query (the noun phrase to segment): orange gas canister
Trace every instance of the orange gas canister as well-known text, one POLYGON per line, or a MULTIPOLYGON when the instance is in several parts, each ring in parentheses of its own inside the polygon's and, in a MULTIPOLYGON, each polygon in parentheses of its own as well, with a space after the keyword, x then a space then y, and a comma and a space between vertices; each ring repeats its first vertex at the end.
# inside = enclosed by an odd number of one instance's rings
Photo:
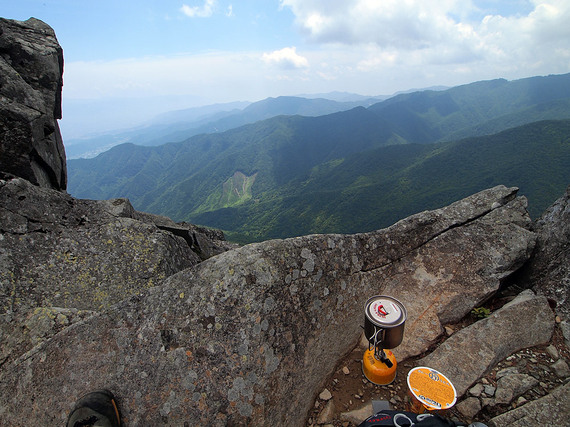
POLYGON ((377 385, 387 385, 393 382, 396 376, 397 363, 395 357, 392 352, 388 350, 384 350, 384 354, 391 364, 378 359, 375 355, 374 349, 369 349, 365 351, 363 358, 363 373, 369 381, 377 385))

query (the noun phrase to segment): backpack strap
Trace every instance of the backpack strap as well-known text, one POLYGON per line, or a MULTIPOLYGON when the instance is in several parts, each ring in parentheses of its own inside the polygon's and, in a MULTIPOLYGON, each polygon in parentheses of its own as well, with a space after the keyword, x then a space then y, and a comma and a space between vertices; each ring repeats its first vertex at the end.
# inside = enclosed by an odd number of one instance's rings
POLYGON ((381 410, 365 420, 358 427, 392 426, 399 427, 417 426, 420 427, 454 427, 463 425, 465 424, 459 424, 435 414, 428 413, 422 414, 417 414, 405 411, 387 410, 381 410))

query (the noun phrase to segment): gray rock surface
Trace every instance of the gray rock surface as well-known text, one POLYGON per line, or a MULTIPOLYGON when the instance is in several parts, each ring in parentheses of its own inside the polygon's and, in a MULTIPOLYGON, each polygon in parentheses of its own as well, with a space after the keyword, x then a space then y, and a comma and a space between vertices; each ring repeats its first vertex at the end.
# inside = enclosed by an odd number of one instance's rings
POLYGON ((524 348, 549 342, 553 332, 555 323, 554 316, 545 297, 541 296, 536 296, 530 291, 525 291, 512 301, 491 315, 456 333, 450 337, 430 354, 417 362, 419 366, 426 366, 436 369, 451 379, 459 397, 463 395, 471 385, 488 372, 500 361, 504 359, 512 353, 524 348))
POLYGON ((331 400, 326 403, 326 404, 323 409, 320 413, 318 418, 317 421, 318 424, 325 424, 329 423, 334 420, 334 415, 335 409, 334 402, 331 400))
POLYGON ((160 229, 171 233, 184 239, 192 250, 203 260, 207 259, 218 254, 238 247, 238 245, 229 242, 225 240, 225 236, 221 230, 206 228, 183 222, 176 223, 169 218, 163 216, 136 211, 133 210, 133 218, 156 225, 160 229))
MULTIPOLYGON (((533 250, 535 235, 526 228, 530 225, 526 209, 526 198, 512 198, 514 193, 509 195, 508 190, 497 195, 497 209, 489 211, 486 198, 490 193, 483 192, 435 212, 426 212, 417 216, 420 228, 436 226, 448 214, 450 219, 456 215, 472 218, 431 237, 414 251, 375 270, 363 272, 361 282, 388 295, 392 295, 405 303, 409 320, 405 326, 406 330, 402 344, 393 351, 398 361, 422 353, 435 343, 444 332, 443 325, 458 321, 497 291, 502 280, 522 265, 533 250)), ((401 232, 414 239, 415 232, 409 229, 409 224, 399 223, 401 232)), ((389 240, 394 235, 387 231, 389 240)))
POLYGON ((551 369, 555 372, 558 377, 563 378, 570 376, 570 368, 566 362, 566 361, 561 359, 557 361, 551 366, 551 369))
POLYGON ((481 404, 480 400, 475 397, 469 397, 456 405, 458 411, 467 419, 472 420, 477 414, 481 409, 481 404))
POLYGON ((535 425, 538 426, 563 426, 568 425, 568 417, 570 414, 570 382, 561 386, 551 393, 537 400, 527 403, 520 407, 500 415, 492 419, 488 423, 490 427, 523 427, 535 425))
POLYGON ((530 389, 538 385, 538 380, 530 375, 522 374, 513 374, 509 375, 506 375, 500 378, 497 382, 497 386, 495 398, 495 402, 498 404, 510 404, 515 399, 523 394, 530 389))
POLYGON ((43 22, 33 18, 23 22, 0 18, 0 171, 7 172, 26 179, 34 184, 54 189, 65 190, 67 183, 65 153, 57 119, 61 119, 61 98, 63 66, 63 53, 52 28, 43 22))
POLYGON ((560 327, 563 334, 564 339, 566 346, 570 348, 570 321, 563 321, 560 323, 560 327))
POLYGON ((369 416, 373 415, 373 405, 371 401, 369 401, 362 406, 354 410, 348 411, 341 413, 340 419, 344 421, 352 423, 354 425, 358 425, 368 418, 369 416))
POLYGON ((522 283, 528 287, 532 287, 536 292, 556 301, 556 313, 560 315, 563 320, 570 321, 570 185, 564 195, 557 200, 537 221, 533 227, 537 234, 537 243, 535 253, 533 257, 521 272, 523 278, 522 283))
POLYGON ((136 212, 126 198, 104 201, 77 200, 62 192, 33 185, 20 177, 6 181, 0 179, 0 314, 3 320, 0 324, 3 344, 0 351, 0 361, 4 362, 17 357, 38 343, 38 338, 47 339, 67 325, 52 315, 54 310, 67 309, 79 310, 82 314, 64 314, 68 320, 83 319, 86 312, 104 309, 130 296, 156 285, 166 277, 200 262, 198 242, 209 242, 207 248, 209 252, 225 250, 224 242, 211 240, 197 228, 186 227, 192 246, 185 239, 165 230, 169 227, 155 225, 161 217, 153 217, 154 221, 147 221, 147 216, 136 212))
POLYGON ((500 280, 523 263, 531 252, 535 237, 526 227, 530 224, 523 199, 515 197, 516 190, 500 186, 477 194, 441 209, 412 216, 386 229, 358 235, 318 235, 253 244, 220 254, 166 279, 161 286, 151 288, 61 332, 8 365, 0 375, 0 417, 18 426, 17 409, 33 401, 29 414, 38 424, 61 424, 76 397, 93 388, 106 387, 115 392, 129 425, 231 424, 280 425, 301 425, 336 362, 351 350, 360 337, 364 303, 370 295, 385 293, 398 297, 408 308, 409 320, 403 345, 407 354, 420 354, 443 332, 442 323, 459 319, 499 288, 500 280))
POLYGON ((469 389, 469 393, 471 396, 478 397, 483 393, 484 388, 483 384, 476 384, 476 385, 469 389))
POLYGON ((496 378, 497 380, 507 375, 518 374, 519 374, 519 371, 517 367, 514 366, 510 366, 512 367, 502 369, 496 373, 496 378))

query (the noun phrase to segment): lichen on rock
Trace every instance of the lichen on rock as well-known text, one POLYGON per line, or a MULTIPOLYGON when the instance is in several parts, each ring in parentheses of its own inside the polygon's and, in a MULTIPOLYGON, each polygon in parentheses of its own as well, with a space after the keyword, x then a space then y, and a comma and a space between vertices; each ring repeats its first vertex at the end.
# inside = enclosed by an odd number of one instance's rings
POLYGON ((441 209, 412 216, 384 230, 356 235, 317 235, 253 244, 225 252, 169 277, 159 285, 123 301, 71 329, 60 332, 24 361, 16 361, 7 373, 42 364, 42 370, 58 378, 58 384, 43 377, 3 376, 5 387, 36 390, 41 407, 54 407, 54 412, 37 414, 45 423, 62 417, 67 407, 55 397, 39 397, 44 389, 67 386, 68 395, 77 396, 87 389, 109 387, 122 397, 124 415, 134 424, 176 423, 185 421, 195 424, 207 423, 300 425, 327 375, 343 355, 350 351, 360 337, 363 305, 370 295, 387 293, 400 299, 407 306, 409 318, 400 357, 422 353, 442 334, 442 322, 460 318, 499 288, 501 279, 509 275, 531 252, 536 237, 528 229, 530 221, 520 198, 515 198, 516 189, 496 187, 441 209), (54 352, 42 350, 51 348, 64 349, 54 352))

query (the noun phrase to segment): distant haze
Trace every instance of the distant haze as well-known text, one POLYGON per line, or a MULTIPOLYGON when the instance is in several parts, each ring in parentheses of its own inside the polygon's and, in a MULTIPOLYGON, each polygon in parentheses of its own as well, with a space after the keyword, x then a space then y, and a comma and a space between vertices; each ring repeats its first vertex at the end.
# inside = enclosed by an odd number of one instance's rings
POLYGON ((270 97, 328 93, 335 91, 360 94, 364 96, 388 95, 413 88, 423 88, 443 85, 449 87, 476 81, 500 78, 512 80, 530 76, 569 73, 570 66, 570 2, 566 0, 413 0, 407 1, 333 0, 181 0, 176 2, 148 0, 100 0, 93 2, 70 0, 14 1, 0 0, 2 17, 23 20, 33 16, 46 22, 54 28, 65 55, 63 137, 68 138, 107 129, 130 127, 162 112, 224 102, 243 101, 253 102, 270 97))

